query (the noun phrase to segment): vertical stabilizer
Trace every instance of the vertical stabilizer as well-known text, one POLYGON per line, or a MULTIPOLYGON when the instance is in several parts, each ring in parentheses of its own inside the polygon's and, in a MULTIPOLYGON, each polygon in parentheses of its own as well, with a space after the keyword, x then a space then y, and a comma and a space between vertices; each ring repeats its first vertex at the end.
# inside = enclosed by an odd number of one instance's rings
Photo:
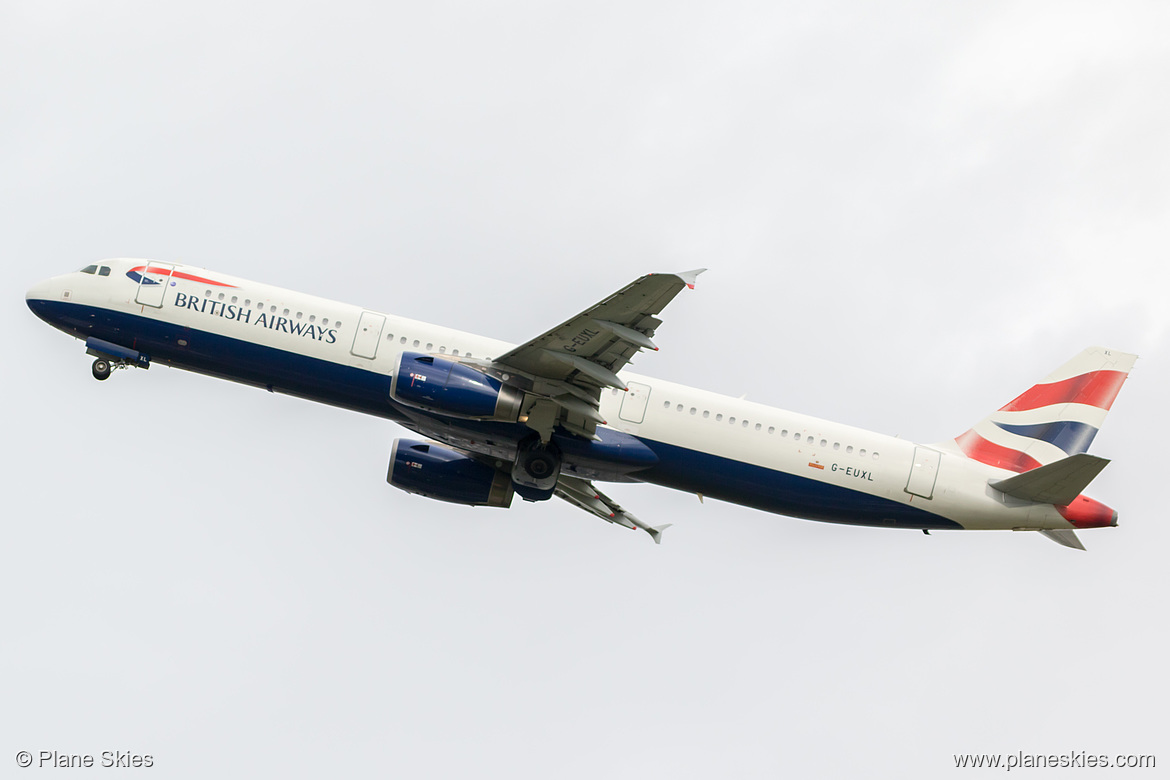
POLYGON ((955 443, 965 455, 986 464, 1019 473, 1028 471, 1087 451, 1135 362, 1137 355, 1095 347, 1085 350, 1035 385, 955 439, 955 443))

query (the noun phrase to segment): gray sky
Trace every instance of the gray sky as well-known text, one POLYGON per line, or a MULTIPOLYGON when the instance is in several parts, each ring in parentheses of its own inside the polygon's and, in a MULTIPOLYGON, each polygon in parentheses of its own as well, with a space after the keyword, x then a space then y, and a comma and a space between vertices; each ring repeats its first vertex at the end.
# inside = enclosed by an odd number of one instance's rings
POLYGON ((371 775, 523 778, 942 777, 958 752, 1154 753, 1167 765, 1166 511, 1156 444, 1166 429, 1170 198, 1170 10, 1158 3, 471 3, 387 4, 9 2, 0 9, 0 239, 9 269, 0 317, 11 348, 4 402, 6 521, 0 583, 0 768, 20 750, 152 753, 154 777, 371 775), (606 490, 646 521, 675 523, 660 546, 558 502, 494 510, 448 506, 395 491, 383 481, 394 425, 161 367, 94 383, 82 348, 28 313, 22 295, 36 281, 111 255, 176 260, 513 341, 530 338, 647 271, 712 269, 666 311, 659 352, 636 361, 641 372, 927 442, 953 437, 1092 343, 1142 356, 1093 450, 1114 460, 1090 492, 1121 512, 1121 527, 1082 534, 1089 553, 1073 553, 1032 534, 912 532, 840 527, 779 517, 644 485, 606 490))

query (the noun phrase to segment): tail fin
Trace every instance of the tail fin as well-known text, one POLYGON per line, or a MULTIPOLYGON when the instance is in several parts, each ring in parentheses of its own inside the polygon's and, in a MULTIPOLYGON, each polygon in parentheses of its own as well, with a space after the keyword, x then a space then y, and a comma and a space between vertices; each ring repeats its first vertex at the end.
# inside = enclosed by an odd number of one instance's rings
POLYGON ((954 440, 960 451, 979 462, 1020 473, 1087 451, 1136 360, 1136 355, 1094 347, 1085 350, 1031 388, 954 440))

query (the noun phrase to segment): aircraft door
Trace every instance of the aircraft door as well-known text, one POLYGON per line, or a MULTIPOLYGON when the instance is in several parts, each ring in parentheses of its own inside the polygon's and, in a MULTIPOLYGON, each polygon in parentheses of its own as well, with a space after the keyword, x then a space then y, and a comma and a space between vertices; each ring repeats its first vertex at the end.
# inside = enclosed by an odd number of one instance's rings
POLYGON ((644 419, 651 388, 646 385, 632 382, 628 385, 628 392, 624 395, 619 412, 619 416, 623 421, 641 424, 644 419))
POLYGON ((169 287, 174 266, 165 264, 151 263, 144 267, 140 275, 139 284, 135 299, 137 303, 161 309, 166 291, 169 287))
POLYGON ((365 310, 361 315, 357 326, 357 330, 351 350, 351 354, 361 358, 374 359, 385 323, 386 316, 365 310))
POLYGON ((906 492, 928 499, 932 499, 933 491, 935 486, 940 459, 940 453, 925 447, 915 447, 914 462, 905 488, 906 492))

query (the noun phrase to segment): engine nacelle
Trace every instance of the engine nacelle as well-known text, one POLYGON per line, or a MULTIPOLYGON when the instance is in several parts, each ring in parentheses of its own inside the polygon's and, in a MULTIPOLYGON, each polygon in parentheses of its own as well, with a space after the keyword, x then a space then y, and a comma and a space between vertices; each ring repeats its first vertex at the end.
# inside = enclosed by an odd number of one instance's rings
POLYGON ((446 502, 475 506, 509 507, 513 496, 513 488, 510 474, 451 449, 424 441, 397 439, 393 444, 387 477, 388 483, 407 492, 446 502))
POLYGON ((450 416, 472 419, 514 422, 518 419, 524 397, 524 392, 504 384, 499 380, 469 366, 437 356, 414 352, 403 352, 392 379, 391 396, 396 400, 409 406, 450 416))

